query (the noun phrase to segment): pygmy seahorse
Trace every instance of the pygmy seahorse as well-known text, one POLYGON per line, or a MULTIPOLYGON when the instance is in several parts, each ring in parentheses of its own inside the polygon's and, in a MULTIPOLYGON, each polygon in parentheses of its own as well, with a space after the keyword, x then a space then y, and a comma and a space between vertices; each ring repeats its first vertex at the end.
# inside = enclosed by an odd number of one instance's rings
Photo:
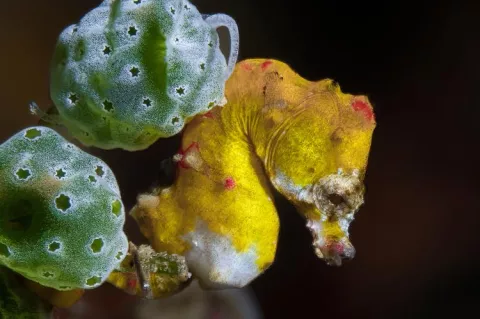
POLYGON ((185 256, 189 267, 204 287, 243 287, 258 276, 273 263, 276 250, 279 222, 273 200, 273 191, 271 185, 293 203, 305 218, 307 227, 312 233, 315 253, 329 264, 340 265, 343 258, 353 258, 355 251, 348 237, 348 228, 363 200, 364 188, 363 184, 375 121, 373 111, 367 97, 344 94, 336 83, 329 79, 313 82, 303 79, 284 63, 277 61, 256 59, 240 62, 226 85, 227 105, 195 117, 183 133, 182 150, 174 157, 178 164, 176 182, 170 187, 158 188, 151 194, 140 195, 131 213, 155 249, 185 256))

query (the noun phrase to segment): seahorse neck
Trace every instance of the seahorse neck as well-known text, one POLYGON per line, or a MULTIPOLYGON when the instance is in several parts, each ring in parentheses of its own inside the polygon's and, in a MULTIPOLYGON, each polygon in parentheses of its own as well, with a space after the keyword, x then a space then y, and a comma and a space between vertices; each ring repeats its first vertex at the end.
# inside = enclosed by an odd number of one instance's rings
POLYGON ((250 122, 246 134, 249 140, 252 144, 257 156, 260 158, 264 165, 265 171, 268 176, 274 176, 274 169, 275 153, 283 137, 293 125, 295 119, 303 113, 307 109, 303 104, 311 98, 310 96, 296 106, 289 105, 283 109, 284 116, 282 120, 275 121, 271 119, 271 114, 265 111, 264 106, 256 107, 251 110, 256 114, 249 116, 250 122))

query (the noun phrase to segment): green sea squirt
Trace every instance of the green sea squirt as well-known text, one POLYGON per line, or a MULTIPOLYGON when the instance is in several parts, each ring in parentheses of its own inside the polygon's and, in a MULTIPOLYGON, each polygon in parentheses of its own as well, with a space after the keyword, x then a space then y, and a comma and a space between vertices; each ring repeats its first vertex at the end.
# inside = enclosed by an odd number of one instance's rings
POLYGON ((119 189, 115 177, 107 165, 99 159, 84 152, 51 129, 41 126, 24 129, 0 145, 0 263, 23 276, 42 285, 60 290, 85 289, 98 287, 120 263, 126 255, 128 248, 127 238, 123 231, 125 217, 119 189))
POLYGON ((67 27, 59 37, 51 67, 51 97, 58 111, 55 122, 66 126, 72 135, 85 145, 107 149, 120 148, 132 151, 145 149, 159 138, 172 136, 181 131, 188 120, 197 114, 206 112, 215 105, 225 104, 224 93, 225 82, 233 70, 238 55, 238 29, 233 19, 223 14, 201 15, 192 4, 184 0, 107 0, 85 15, 78 24, 67 27), (231 37, 230 54, 227 62, 220 49, 219 38, 216 29, 223 26, 227 27, 231 37))

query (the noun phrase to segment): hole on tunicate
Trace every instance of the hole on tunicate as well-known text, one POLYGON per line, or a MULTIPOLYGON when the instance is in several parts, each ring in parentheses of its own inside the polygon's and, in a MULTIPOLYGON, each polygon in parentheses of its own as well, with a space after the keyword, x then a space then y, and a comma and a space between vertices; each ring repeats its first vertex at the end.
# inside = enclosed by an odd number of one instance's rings
POLYGON ((71 103, 72 104, 76 104, 77 101, 78 103, 78 98, 76 94, 73 93, 69 95, 69 99, 71 103))
POLYGON ((115 200, 112 204, 112 213, 118 217, 120 215, 122 206, 121 202, 119 200, 115 200))
POLYGON ((72 287, 68 286, 59 286, 60 289, 65 290, 72 290, 72 287))
POLYGON ((107 122, 107 117, 103 116, 102 115, 102 120, 105 122, 107 122))
POLYGON ((54 276, 54 274, 50 272, 44 272, 43 275, 43 277, 48 278, 50 278, 54 276))
POLYGON ((177 38, 174 40, 177 42, 179 42, 179 39, 177 38))
POLYGON ((172 14, 175 14, 176 10, 172 7, 170 10, 172 14))
POLYGON ((187 10, 191 9, 186 5, 183 7, 187 10))
POLYGON ((122 256, 123 258, 123 253, 122 252, 118 252, 115 258, 119 260, 121 260, 122 256))
POLYGON ((174 124, 177 124, 180 120, 178 117, 174 117, 172 120, 172 124, 176 125, 174 124))
POLYGON ((62 169, 58 169, 60 170, 57 170, 55 175, 57 178, 62 179, 66 176, 66 172, 62 169))
POLYGON ((200 68, 203 70, 205 70, 205 63, 201 63, 203 64, 200 64, 200 68))
POLYGON ((112 112, 114 108, 113 105, 113 103, 107 100, 106 99, 103 103, 103 105, 104 109, 108 112, 112 112))
POLYGON ((25 136, 25 137, 30 139, 34 139, 42 135, 40 130, 33 128, 35 129, 30 129, 26 131, 25 136))
POLYGON ((182 95, 185 93, 185 89, 182 87, 176 89, 177 94, 182 95))
POLYGON ((211 102, 208 104, 208 108, 212 108, 215 104, 215 102, 211 102))
POLYGON ((132 67, 130 70, 131 75, 132 77, 136 77, 138 76, 140 71, 139 70, 137 67, 132 67))
POLYGON ((108 55, 112 52, 110 47, 109 46, 105 46, 105 47, 103 51, 104 55, 108 55))
POLYGON ((134 36, 137 35, 138 30, 133 26, 129 27, 128 33, 130 36, 134 36))
POLYGON ((91 246, 90 246, 93 253, 97 253, 101 252, 102 248, 103 248, 104 244, 103 240, 101 238, 97 238, 92 242, 91 246))
POLYGON ((97 181, 95 177, 91 175, 88 177, 89 181, 93 183, 97 181))
POLYGON ((19 169, 18 171, 17 169, 16 175, 19 179, 23 180, 27 180, 31 175, 31 174, 30 170, 26 169, 19 169))
POLYGON ((84 132, 84 135, 87 137, 91 136, 90 135, 90 133, 86 132, 84 132))
POLYGON ((105 173, 102 166, 97 166, 95 170, 96 174, 100 177, 104 177, 103 176, 105 173))
POLYGON ((72 33, 76 33, 78 30, 78 29, 76 26, 74 29, 73 27, 72 33))
POLYGON ((138 5, 139 4, 141 3, 141 0, 134 0, 133 3, 138 5))
POLYGON ((208 45, 209 47, 213 47, 213 43, 211 42, 209 42, 208 45))
POLYGON ((0 256, 9 257, 11 254, 9 248, 5 244, 1 243, 0 244, 0 256))
POLYGON ((143 101, 143 105, 147 106, 145 107, 150 107, 152 105, 152 101, 151 100, 147 98, 148 99, 144 99, 143 101))
POLYGON ((60 249, 61 245, 59 242, 51 242, 53 243, 49 244, 49 248, 48 248, 50 252, 55 252, 60 249))
POLYGON ((87 286, 88 285, 89 286, 93 286, 100 283, 101 281, 101 277, 95 276, 90 278, 86 281, 87 286))
POLYGON ((55 204, 58 209, 63 211, 64 212, 71 207, 70 197, 67 196, 63 194, 62 194, 55 199, 55 204))

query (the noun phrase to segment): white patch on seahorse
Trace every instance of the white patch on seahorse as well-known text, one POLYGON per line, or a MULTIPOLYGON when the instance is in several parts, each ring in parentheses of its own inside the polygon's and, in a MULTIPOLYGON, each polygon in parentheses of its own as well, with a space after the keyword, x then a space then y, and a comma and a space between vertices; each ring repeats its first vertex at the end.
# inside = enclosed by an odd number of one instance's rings
POLYGON ((313 244, 316 255, 320 258, 323 258, 323 254, 320 249, 322 247, 325 245, 325 241, 323 231, 323 226, 321 221, 320 220, 316 220, 308 219, 306 225, 307 227, 311 232, 313 239, 313 244))
POLYGON ((312 185, 303 186, 297 185, 287 176, 283 172, 278 169, 276 169, 274 178, 273 178, 272 182, 276 188, 282 191, 288 195, 293 197, 298 200, 308 203, 313 203, 313 199, 311 189, 312 185))
POLYGON ((185 253, 185 257, 189 268, 194 275, 201 281, 203 285, 210 288, 243 287, 250 283, 254 279, 259 276, 261 272, 258 268, 256 261, 258 257, 255 247, 253 245, 245 252, 238 252, 233 245, 232 241, 229 237, 221 235, 210 230, 205 222, 198 221, 195 230, 184 236, 184 239, 191 244, 191 249, 185 253))
POLYGON ((346 236, 348 237, 349 235, 349 228, 351 223, 354 219, 354 215, 355 211, 352 211, 345 216, 341 217, 338 222, 341 229, 345 235, 346 236))

